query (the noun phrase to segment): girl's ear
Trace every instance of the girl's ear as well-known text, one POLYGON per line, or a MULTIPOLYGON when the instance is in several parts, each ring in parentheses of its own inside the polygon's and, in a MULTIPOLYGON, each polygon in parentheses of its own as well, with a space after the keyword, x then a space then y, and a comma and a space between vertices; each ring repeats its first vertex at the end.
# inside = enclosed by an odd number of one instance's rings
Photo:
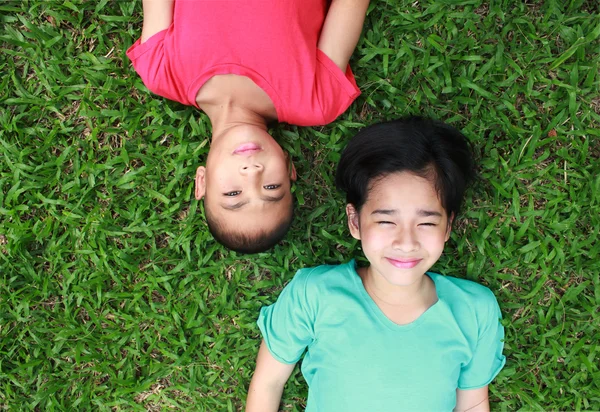
POLYGON ((348 226, 351 234, 355 239, 359 240, 361 239, 360 235, 359 214, 355 208, 353 204, 347 204, 346 208, 346 212, 348 220, 348 226))
POLYGON ((206 186, 205 175, 206 169, 203 165, 197 168, 195 179, 195 199, 200 200, 204 197, 206 190, 206 186))
POLYGON ((454 218, 454 214, 453 212, 449 218, 448 217, 447 229, 445 239, 445 241, 448 241, 450 237, 454 218))

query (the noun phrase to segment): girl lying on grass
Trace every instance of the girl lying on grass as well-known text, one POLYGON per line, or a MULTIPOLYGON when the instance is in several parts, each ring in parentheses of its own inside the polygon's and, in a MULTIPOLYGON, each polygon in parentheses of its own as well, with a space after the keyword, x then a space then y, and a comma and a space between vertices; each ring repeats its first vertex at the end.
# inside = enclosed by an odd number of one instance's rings
POLYGON ((212 127, 212 141, 206 164, 196 170, 196 199, 203 199, 208 227, 216 240, 231 249, 244 253, 252 253, 266 250, 283 238, 291 224, 293 211, 290 181, 296 178, 294 167, 282 149, 267 132, 267 125, 275 120, 303 126, 322 125, 333 122, 360 94, 348 62, 359 38, 369 0, 143 0, 144 19, 141 38, 126 52, 148 89, 159 95, 201 109, 209 117, 212 127))
POLYGON ((295 365, 306 350, 301 369, 309 387, 306 411, 336 412, 443 411, 489 411, 488 386, 506 362, 502 352, 504 331, 500 322, 501 314, 495 297, 488 288, 470 281, 428 272, 440 257, 450 235, 452 223, 459 211, 465 189, 473 174, 472 159, 465 137, 457 130, 440 122, 417 118, 372 125, 358 133, 345 149, 337 170, 336 185, 346 193, 348 226, 353 237, 359 240, 369 265, 359 268, 354 261, 336 266, 323 266, 300 270, 282 292, 275 304, 262 308, 258 322, 263 338, 249 391, 246 412, 277 411, 283 388, 295 365))

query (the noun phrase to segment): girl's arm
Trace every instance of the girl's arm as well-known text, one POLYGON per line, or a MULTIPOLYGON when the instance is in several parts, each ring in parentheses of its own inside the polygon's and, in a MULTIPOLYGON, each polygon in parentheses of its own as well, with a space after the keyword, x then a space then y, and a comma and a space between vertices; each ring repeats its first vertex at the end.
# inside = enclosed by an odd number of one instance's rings
POLYGON ((143 25, 141 39, 141 43, 143 43, 155 34, 169 27, 173 20, 173 10, 174 0, 143 0, 143 25))
POLYGON ((292 372, 295 364, 285 364, 278 361, 272 356, 263 340, 260 347, 257 359, 255 371, 250 384, 246 406, 246 412, 278 412, 282 393, 284 386, 292 372))
POLYGON ((318 48, 328 56, 341 70, 345 72, 350 58, 355 48, 361 33, 367 9, 369 4, 369 0, 332 0, 321 33, 318 44, 318 48))
POLYGON ((457 401, 455 409, 454 407, 454 412, 489 412, 488 386, 486 386, 481 388, 468 390, 463 390, 457 389, 457 401))

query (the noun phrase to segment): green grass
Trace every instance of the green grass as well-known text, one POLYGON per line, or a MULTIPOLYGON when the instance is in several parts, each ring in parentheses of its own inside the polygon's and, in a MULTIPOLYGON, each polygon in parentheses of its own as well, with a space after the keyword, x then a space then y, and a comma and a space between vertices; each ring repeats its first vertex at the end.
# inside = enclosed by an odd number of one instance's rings
MULTIPOLYGON (((274 134, 295 160, 300 177, 294 188, 298 206, 295 224, 286 241, 272 251, 249 258, 225 251, 208 235, 201 204, 193 199, 193 171, 206 158, 210 128, 205 114, 149 94, 124 54, 141 32, 141 2, 24 0, 0 2, 0 408, 8 410, 170 410, 234 411, 242 409, 260 338, 255 322, 260 306, 272 303, 297 268, 345 261, 361 252, 345 228, 342 197, 333 188, 334 169, 346 141, 362 126, 408 114, 420 114, 440 118, 462 129, 473 144, 481 177, 468 196, 464 213, 436 270, 487 284, 497 296, 505 317, 507 366, 490 387, 493 410, 600 410, 600 238, 600 42, 599 6, 594 0, 500 1, 373 1, 352 65, 363 94, 334 124, 319 128, 276 127, 274 134)), ((288 410, 303 410, 307 388, 298 370, 287 385, 282 402, 288 410)))

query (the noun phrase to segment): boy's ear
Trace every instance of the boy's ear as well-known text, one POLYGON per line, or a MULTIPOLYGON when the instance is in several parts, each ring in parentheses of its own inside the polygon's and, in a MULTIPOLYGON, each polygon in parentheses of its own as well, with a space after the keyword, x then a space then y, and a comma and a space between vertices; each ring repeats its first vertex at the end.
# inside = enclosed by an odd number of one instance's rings
POLYGON ((348 226, 351 234, 355 239, 360 240, 359 215, 353 204, 347 204, 346 208, 346 212, 348 220, 348 226))
POLYGON ((297 173, 294 165, 290 160, 290 179, 295 182, 297 179, 297 173))
POLYGON ((454 218, 454 213, 452 213, 450 217, 448 219, 447 229, 445 239, 445 241, 448 241, 450 237, 454 218))
POLYGON ((286 158, 288 165, 289 174, 290 180, 295 182, 297 178, 297 173, 294 165, 289 155, 286 152, 286 158))
POLYGON ((200 200, 205 196, 206 188, 206 183, 205 178, 206 168, 203 166, 199 166, 197 169, 195 179, 195 199, 200 200))

